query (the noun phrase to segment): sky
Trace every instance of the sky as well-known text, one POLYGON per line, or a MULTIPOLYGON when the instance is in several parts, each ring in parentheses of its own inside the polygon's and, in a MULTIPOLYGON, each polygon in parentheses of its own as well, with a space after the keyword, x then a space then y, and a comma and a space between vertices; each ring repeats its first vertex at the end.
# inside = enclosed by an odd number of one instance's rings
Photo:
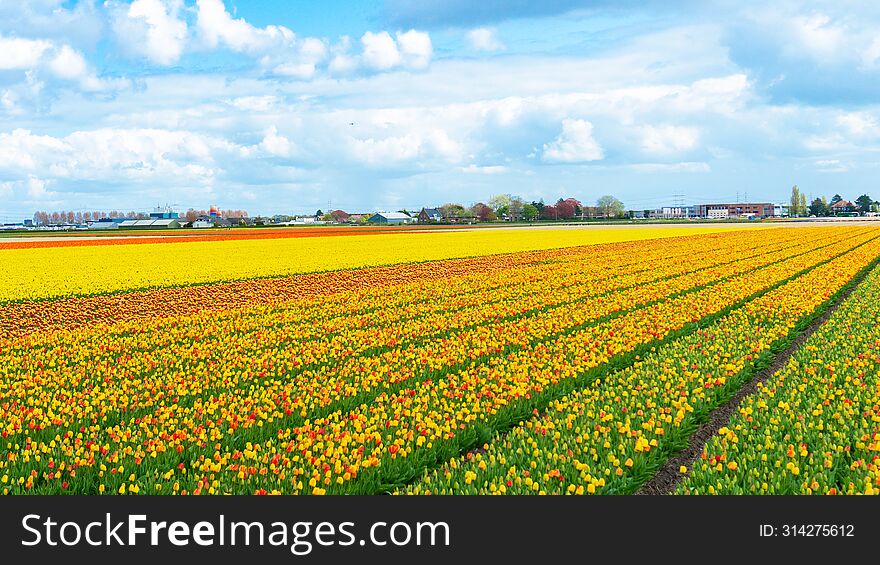
POLYGON ((0 0, 0 221, 19 221, 39 210, 149 210, 153 207, 246 209, 252 214, 308 213, 327 208, 358 212, 420 208, 451 202, 469 205, 505 193, 548 202, 569 196, 590 204, 605 193, 617 196, 629 209, 719 201, 786 202, 794 183, 809 196, 880 197, 880 4, 845 0, 808 2, 507 0, 272 1, 268 0, 0 0))

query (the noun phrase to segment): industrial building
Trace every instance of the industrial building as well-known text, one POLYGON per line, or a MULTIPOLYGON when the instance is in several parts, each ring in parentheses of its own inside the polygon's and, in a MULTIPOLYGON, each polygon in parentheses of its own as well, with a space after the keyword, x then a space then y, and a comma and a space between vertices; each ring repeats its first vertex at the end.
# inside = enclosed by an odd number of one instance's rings
POLYGON ((393 225, 408 224, 413 222, 414 218, 404 213, 398 212, 379 212, 370 217, 367 221, 372 224, 393 225))
POLYGON ((153 219, 131 220, 125 220, 119 224, 119 229, 173 229, 180 228, 181 226, 178 219, 153 219))
POLYGON ((731 204, 727 203, 725 204, 703 204, 698 206, 698 216, 701 217, 714 219, 758 217, 774 217, 775 206, 770 203, 737 203, 731 204))

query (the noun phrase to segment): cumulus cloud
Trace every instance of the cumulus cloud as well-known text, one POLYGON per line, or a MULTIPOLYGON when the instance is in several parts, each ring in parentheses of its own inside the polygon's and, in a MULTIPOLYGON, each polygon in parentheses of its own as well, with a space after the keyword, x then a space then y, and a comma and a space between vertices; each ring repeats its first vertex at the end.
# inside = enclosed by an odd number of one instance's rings
MULTIPOLYGON (((415 69, 422 69, 429 65, 433 52, 432 44, 428 34, 414 30, 410 30, 404 33, 398 32, 394 38, 387 31, 375 32, 366 32, 361 38, 362 51, 359 60, 364 68, 375 71, 385 71, 400 67, 415 69)), ((357 66, 356 60, 346 60, 347 54, 337 55, 336 68, 351 70, 357 66)))
POLYGON ((409 68, 419 69, 427 67, 431 60, 433 52, 432 43, 430 37, 427 33, 418 31, 412 29, 403 33, 398 32, 396 36, 400 51, 403 65, 409 68))
POLYGON ((126 79, 100 79, 91 68, 83 55, 69 46, 63 45, 53 53, 48 63, 49 70, 57 77, 64 80, 77 83, 81 89, 85 91, 96 92, 114 89, 124 88, 129 85, 126 79))
POLYGON ((373 33, 368 31, 362 36, 361 41, 363 48, 362 57, 365 65, 369 68, 379 70, 385 70, 396 66, 400 64, 402 60, 397 44, 388 32, 373 33))
POLYGON ((423 165, 432 164, 439 162, 454 163, 460 161, 462 152, 459 144, 449 136, 447 132, 441 129, 434 129, 423 131, 413 131, 400 136, 372 137, 363 139, 351 138, 348 145, 351 158, 366 165, 383 168, 387 167, 391 164, 402 164, 419 159, 423 165))
POLYGON ((288 157, 294 152, 294 144, 287 138, 278 134, 277 128, 273 125, 267 130, 263 139, 258 146, 263 152, 271 156, 280 157, 288 157))
POLYGON ((129 5, 116 5, 111 9, 114 16, 114 29, 118 40, 132 54, 145 57, 151 62, 161 65, 170 65, 176 63, 182 55, 187 38, 187 24, 181 15, 182 0, 136 0, 129 5))
POLYGON ((224 48, 253 56, 258 64, 276 76, 308 81, 318 76, 323 69, 340 76, 360 71, 380 72, 398 69, 425 69, 429 64, 433 54, 432 41, 427 33, 413 29, 391 35, 388 31, 366 32, 360 37, 360 52, 351 53, 352 41, 346 35, 334 44, 325 39, 314 37, 299 37, 286 26, 270 25, 262 28, 251 25, 243 18, 234 18, 227 10, 222 0, 197 0, 196 30, 203 47, 211 49, 224 48))
MULTIPOLYGON (((32 90, 31 94, 39 93, 42 88, 40 77, 46 74, 61 80, 74 83, 83 91, 97 92, 117 88, 125 88, 129 82, 119 79, 101 79, 96 74, 81 52, 66 44, 57 44, 51 40, 13 38, 0 35, 0 70, 24 72, 26 84, 32 90)), ((3 108, 10 113, 17 113, 16 101, 21 97, 12 90, 6 89, 0 99, 3 108)))
POLYGON ((568 163, 585 162, 601 160, 604 156, 602 148, 592 135, 593 129, 592 123, 586 120, 578 119, 565 119, 562 123, 562 132, 555 140, 543 146, 542 160, 553 163, 568 163))
POLYGON ((257 52, 278 44, 291 43, 295 37, 295 33, 285 26, 270 25, 263 28, 258 28, 250 24, 243 18, 233 18, 226 8, 222 0, 197 0, 197 17, 196 26, 201 37, 207 46, 212 48, 222 45, 234 51, 245 52, 257 52))
POLYGON ((31 68, 37 65, 44 53, 52 47, 52 43, 44 40, 34 40, 0 36, 0 70, 22 70, 31 68))
POLYGON ((9 134, 0 134, 0 168, 25 174, 38 174, 71 179, 105 179, 120 175, 134 177, 162 173, 183 174, 187 176, 211 174, 210 168, 224 157, 243 155, 243 148, 222 138, 192 132, 151 129, 124 129, 103 128, 74 132, 62 138, 33 134, 30 130, 18 129, 9 134))
POLYGON ((466 38, 471 48, 480 51, 487 51, 491 52, 498 51, 505 49, 505 45, 498 39, 496 30, 493 28, 480 27, 467 31, 466 38))

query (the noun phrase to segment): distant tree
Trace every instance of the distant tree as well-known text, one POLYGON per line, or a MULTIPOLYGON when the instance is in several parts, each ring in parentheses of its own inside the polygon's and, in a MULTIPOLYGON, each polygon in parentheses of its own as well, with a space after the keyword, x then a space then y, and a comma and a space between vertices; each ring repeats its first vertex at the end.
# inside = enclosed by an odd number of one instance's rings
POLYGON ((832 205, 832 206, 843 199, 841 195, 837 194, 836 194, 831 198, 830 205, 832 205))
POLYGON ((557 213, 559 219, 570 219, 574 217, 579 204, 577 200, 570 198, 565 200, 561 199, 556 203, 557 213))
POLYGON ((855 203, 858 207, 859 211, 863 213, 871 211, 872 204, 874 203, 870 196, 863 194, 856 199, 855 203))
POLYGON ((812 202, 809 207, 810 214, 819 217, 829 216, 830 211, 828 203, 819 198, 815 198, 812 202))
POLYGON ((540 214, 539 210, 534 204, 530 203, 523 204, 522 216, 523 220, 531 222, 538 218, 540 214))
POLYGON ((540 213, 540 218, 548 220, 559 220, 559 213, 558 209, 556 205, 545 205, 540 213))
POLYGON ((807 211, 807 199, 805 193, 801 192, 799 195, 798 210, 798 215, 805 215, 807 211))
POLYGON ((480 221, 484 222, 493 221, 498 218, 492 208, 481 202, 480 202, 471 207, 470 213, 480 221))
POLYGON ((465 214, 465 208, 460 204, 448 203, 439 207, 438 209, 443 217, 443 218, 447 220, 459 218, 463 217, 465 214))
POLYGON ((523 212, 523 208, 525 203, 520 197, 508 195, 510 197, 510 201, 508 205, 508 215, 512 221, 518 221, 522 218, 523 212))
POLYGON ((606 218, 617 217, 621 217, 625 212, 625 207, 623 203, 612 195, 606 195, 597 199, 596 205, 606 218))
POLYGON ((79 225, 83 223, 83 214, 80 210, 75 213, 74 219, 75 223, 79 225))
POLYGON ((539 214, 542 212, 545 205, 543 199, 538 200, 540 201, 532 201, 531 204, 533 206, 538 210, 539 214))
POLYGON ((331 214, 327 213, 320 216, 321 221, 329 222, 333 221, 333 217, 331 214))
POLYGON ((322 217, 324 214, 324 212, 320 209, 318 209, 315 214, 315 217, 322 217))
POLYGON ((789 212, 790 216, 796 216, 800 215, 800 192, 798 186, 794 185, 791 190, 791 193, 789 207, 789 212))
POLYGON ((505 209, 509 208, 511 201, 511 196, 508 194, 501 194, 497 195, 491 196, 487 203, 490 208, 498 214, 500 209, 505 209))

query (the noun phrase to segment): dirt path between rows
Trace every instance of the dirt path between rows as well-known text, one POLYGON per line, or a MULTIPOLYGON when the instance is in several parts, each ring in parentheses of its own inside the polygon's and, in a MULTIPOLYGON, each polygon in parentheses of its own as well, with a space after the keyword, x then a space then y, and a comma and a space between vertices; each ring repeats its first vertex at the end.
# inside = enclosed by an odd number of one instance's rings
POLYGON ((659 495, 672 494, 680 483, 687 475, 680 472, 680 467, 685 466, 690 470, 701 455, 705 445, 720 429, 728 424, 731 418, 737 411, 742 401, 756 392, 758 383, 764 383, 777 371, 783 368, 794 353, 819 327, 825 323, 873 269, 867 269, 854 278, 850 287, 836 298, 823 313, 811 324, 784 350, 776 355, 768 367, 758 373, 747 383, 727 402, 710 413, 709 418, 691 437, 687 447, 677 452, 655 473, 654 477, 642 485, 635 495, 659 495))

